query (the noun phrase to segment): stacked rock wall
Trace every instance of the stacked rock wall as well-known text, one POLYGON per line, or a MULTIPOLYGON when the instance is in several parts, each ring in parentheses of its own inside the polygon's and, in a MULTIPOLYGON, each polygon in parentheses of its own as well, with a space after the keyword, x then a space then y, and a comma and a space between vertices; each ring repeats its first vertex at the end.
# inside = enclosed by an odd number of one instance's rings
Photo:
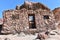
POLYGON ((48 30, 55 29, 55 21, 53 13, 49 11, 40 9, 36 10, 29 10, 22 8, 24 9, 18 10, 9 10, 4 12, 3 17, 4 21, 3 24, 3 28, 2 33, 20 33, 22 31, 31 31, 29 32, 34 31, 39 31, 37 32, 41 31, 45 31, 48 30), (28 16, 30 14, 34 14, 35 16, 36 28, 34 29, 29 29, 29 25, 28 16), (46 14, 49 18, 48 19, 44 19, 44 17, 46 14))
POLYGON ((53 12, 55 17, 56 25, 57 29, 60 29, 60 7, 56 8, 53 10, 53 12))
POLYGON ((32 33, 44 31, 56 29, 55 26, 55 19, 54 15, 52 11, 50 11, 50 9, 45 6, 44 5, 40 3, 36 3, 28 2, 29 3, 25 2, 23 5, 19 6, 17 6, 15 10, 8 10, 4 11, 3 16, 3 27, 1 32, 4 33, 19 33, 23 31, 23 32, 28 33, 32 33), (36 28, 32 29, 34 28, 30 28, 29 19, 29 14, 32 14, 36 16, 34 16, 35 18, 34 22, 35 21, 36 28))

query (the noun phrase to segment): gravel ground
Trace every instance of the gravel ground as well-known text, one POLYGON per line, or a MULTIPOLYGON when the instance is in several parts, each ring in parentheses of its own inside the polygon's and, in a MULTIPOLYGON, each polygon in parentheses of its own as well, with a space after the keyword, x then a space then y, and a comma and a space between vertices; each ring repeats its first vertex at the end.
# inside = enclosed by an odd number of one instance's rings
POLYGON ((4 39, 13 40, 33 40, 38 36, 34 35, 19 35, 15 34, 17 35, 0 35, 0 40, 6 40, 4 39))
MULTIPOLYGON (((27 35, 26 35, 23 33, 19 34, 18 36, 18 34, 12 35, 13 34, 7 35, 0 35, 0 40, 37 40, 39 39, 36 39, 37 35, 38 34, 32 35, 33 34, 27 35)), ((60 35, 54 34, 56 35, 49 35, 49 37, 44 40, 60 40, 60 35)))

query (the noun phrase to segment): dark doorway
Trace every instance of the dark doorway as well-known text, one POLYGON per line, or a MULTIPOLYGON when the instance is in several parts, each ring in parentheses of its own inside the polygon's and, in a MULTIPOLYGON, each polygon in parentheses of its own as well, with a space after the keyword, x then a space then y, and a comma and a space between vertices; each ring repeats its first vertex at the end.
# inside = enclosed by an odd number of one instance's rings
POLYGON ((0 33, 1 35, 2 26, 1 24, 0 27, 0 33))
POLYGON ((28 15, 29 25, 30 30, 31 29, 35 29, 36 28, 35 19, 35 14, 30 14, 28 15))

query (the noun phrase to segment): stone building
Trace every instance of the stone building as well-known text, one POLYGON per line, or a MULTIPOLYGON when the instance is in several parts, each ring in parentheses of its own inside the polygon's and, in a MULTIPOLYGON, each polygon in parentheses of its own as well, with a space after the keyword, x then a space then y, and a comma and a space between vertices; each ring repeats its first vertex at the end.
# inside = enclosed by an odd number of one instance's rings
POLYGON ((28 1, 24 2, 25 3, 20 6, 16 6, 16 9, 12 10, 8 10, 4 11, 3 16, 3 22, 2 31, 0 32, 5 33, 17 33, 18 31, 18 33, 22 31, 25 32, 39 32, 44 31, 57 29, 55 27, 55 18, 53 13, 49 8, 42 4, 37 2, 38 3, 30 2, 26 2, 28 1))

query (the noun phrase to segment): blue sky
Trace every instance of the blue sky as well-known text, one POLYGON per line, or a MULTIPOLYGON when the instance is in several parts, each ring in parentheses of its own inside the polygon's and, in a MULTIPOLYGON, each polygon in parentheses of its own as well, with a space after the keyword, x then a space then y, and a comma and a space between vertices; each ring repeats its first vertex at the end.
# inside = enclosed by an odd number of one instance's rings
MULTIPOLYGON (((24 2, 24 0, 0 0, 0 18, 2 18, 2 14, 4 13, 1 13, 5 10, 11 9, 15 9, 16 5, 22 5, 24 2)), ((35 2, 39 2, 45 5, 52 10, 55 8, 60 7, 60 0, 31 0, 29 1, 35 2)))

